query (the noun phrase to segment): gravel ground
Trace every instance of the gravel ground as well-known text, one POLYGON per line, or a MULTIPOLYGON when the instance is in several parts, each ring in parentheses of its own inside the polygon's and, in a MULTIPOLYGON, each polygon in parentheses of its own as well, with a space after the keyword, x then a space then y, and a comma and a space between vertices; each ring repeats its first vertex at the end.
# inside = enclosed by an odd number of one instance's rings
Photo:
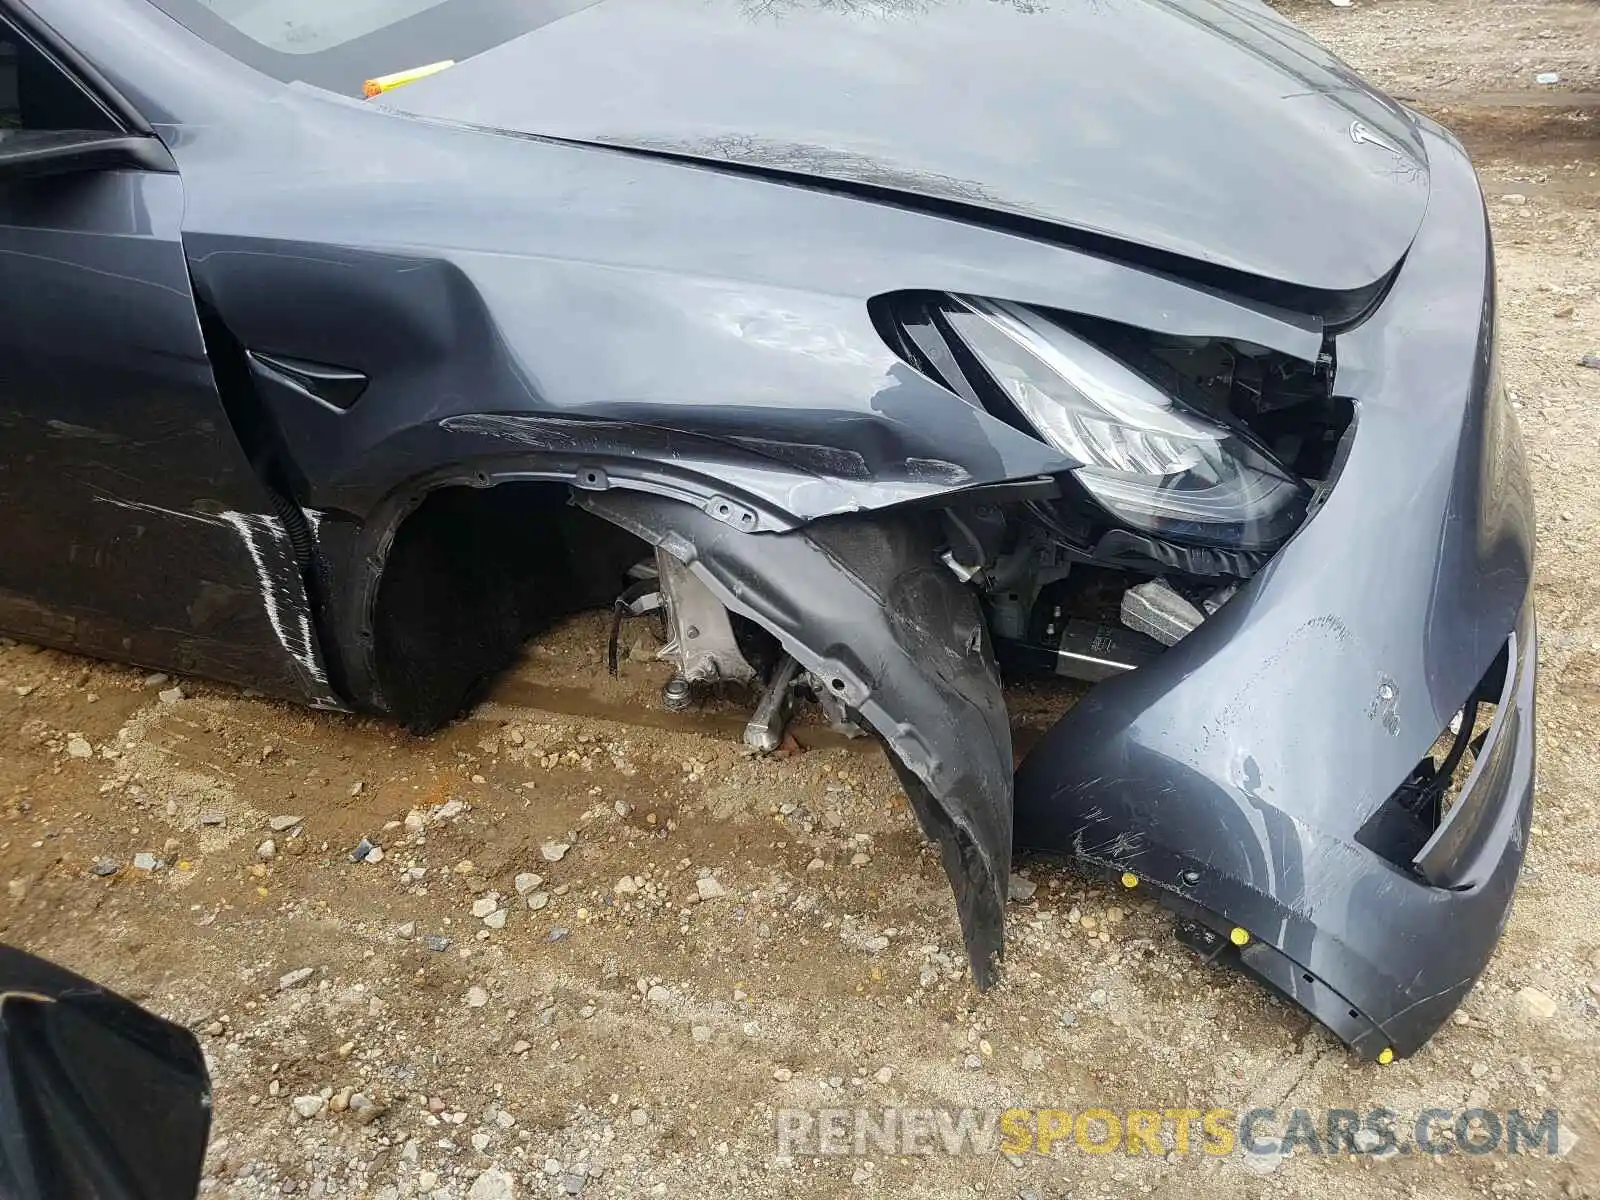
MULTIPOLYGON (((1244 979, 1207 970, 1170 940, 1170 921, 1132 895, 1109 895, 1058 869, 1022 864, 1036 890, 1012 909, 1005 981, 984 997, 970 988, 947 887, 877 749, 803 728, 804 753, 756 761, 740 751, 738 709, 671 717, 649 703, 663 673, 639 645, 619 681, 604 678, 600 618, 581 616, 530 647, 525 661, 470 718, 423 740, 376 721, 302 711, 227 689, 0 642, 0 936, 106 982, 200 1033, 213 1068, 217 1117, 203 1188, 215 1194, 408 1197, 969 1195, 1054 1197, 1600 1195, 1600 762, 1593 725, 1600 698, 1600 500, 1592 456, 1600 441, 1600 373, 1577 364, 1600 349, 1600 106, 1600 9, 1590 2, 1360 1, 1351 7, 1285 2, 1284 10, 1378 81, 1462 132, 1481 167, 1499 247, 1503 365, 1530 451, 1538 498, 1542 772, 1532 847, 1515 911, 1496 957, 1459 1014, 1417 1057, 1382 1068, 1356 1063, 1330 1036, 1244 979), (780 1107, 1282 1108, 1559 1108, 1566 1155, 1110 1155, 779 1158, 772 1131, 780 1107), (356 863, 349 853, 363 837, 382 851, 356 863)), ((1071 696, 1026 696, 1040 714, 1071 696)))

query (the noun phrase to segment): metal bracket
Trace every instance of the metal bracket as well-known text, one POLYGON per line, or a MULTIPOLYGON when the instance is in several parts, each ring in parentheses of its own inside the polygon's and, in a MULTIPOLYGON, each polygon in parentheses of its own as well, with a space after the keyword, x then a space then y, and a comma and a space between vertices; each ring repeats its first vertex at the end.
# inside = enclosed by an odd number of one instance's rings
POLYGON ((680 676, 691 684, 706 684, 724 681, 749 682, 757 674, 736 643, 727 609, 685 563, 658 547, 656 555, 658 575, 667 615, 668 641, 657 657, 676 664, 680 676))
POLYGON ((809 671, 806 678, 832 729, 848 738, 864 736, 867 732, 855 718, 846 703, 826 686, 823 680, 809 671))
POLYGON ((785 653, 774 668, 770 679, 744 731, 744 743, 761 753, 770 753, 779 747, 792 711, 793 687, 800 671, 800 665, 793 655, 785 653))

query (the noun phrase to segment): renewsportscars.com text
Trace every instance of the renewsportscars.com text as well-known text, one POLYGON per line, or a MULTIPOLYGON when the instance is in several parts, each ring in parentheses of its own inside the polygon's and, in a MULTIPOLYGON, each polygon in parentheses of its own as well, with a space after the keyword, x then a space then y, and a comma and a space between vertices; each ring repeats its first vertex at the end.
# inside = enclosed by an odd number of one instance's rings
POLYGON ((1314 1154, 1470 1154, 1561 1154, 1559 1111, 1429 1108, 1408 1114, 1389 1109, 1212 1109, 1006 1108, 861 1108, 780 1109, 775 1118, 776 1149, 780 1157, 837 1156, 984 1155, 998 1150, 1012 1155, 1103 1154, 1277 1155, 1298 1152, 1314 1154))

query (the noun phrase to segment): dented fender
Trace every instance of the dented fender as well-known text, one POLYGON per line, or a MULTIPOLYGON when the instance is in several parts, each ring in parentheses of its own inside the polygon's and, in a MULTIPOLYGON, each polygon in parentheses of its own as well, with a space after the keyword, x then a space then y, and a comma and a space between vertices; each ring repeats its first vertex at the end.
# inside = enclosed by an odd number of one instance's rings
POLYGON ((981 988, 991 984, 1004 943, 1003 920, 1012 849, 1012 749, 1009 723, 987 629, 976 596, 938 563, 927 516, 907 512, 831 518, 788 533, 745 534, 686 503, 635 493, 609 492, 576 495, 579 505, 648 541, 688 566, 728 607, 765 628, 881 737, 926 835, 937 842, 955 898, 974 979, 981 988))

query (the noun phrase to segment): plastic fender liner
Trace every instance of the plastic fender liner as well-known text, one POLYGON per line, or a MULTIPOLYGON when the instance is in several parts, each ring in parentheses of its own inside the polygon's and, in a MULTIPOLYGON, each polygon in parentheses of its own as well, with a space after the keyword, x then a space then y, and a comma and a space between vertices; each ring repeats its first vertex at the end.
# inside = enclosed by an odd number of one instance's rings
POLYGON ((974 980, 981 989, 991 985, 1003 946, 1003 921, 1012 850, 1012 753, 1010 729, 995 660, 977 598, 936 561, 929 516, 915 512, 831 518, 782 534, 743 534, 690 505, 640 494, 608 492, 578 494, 576 502, 684 561, 727 606, 768 630, 881 736, 925 833, 937 842, 955 897, 974 980))

